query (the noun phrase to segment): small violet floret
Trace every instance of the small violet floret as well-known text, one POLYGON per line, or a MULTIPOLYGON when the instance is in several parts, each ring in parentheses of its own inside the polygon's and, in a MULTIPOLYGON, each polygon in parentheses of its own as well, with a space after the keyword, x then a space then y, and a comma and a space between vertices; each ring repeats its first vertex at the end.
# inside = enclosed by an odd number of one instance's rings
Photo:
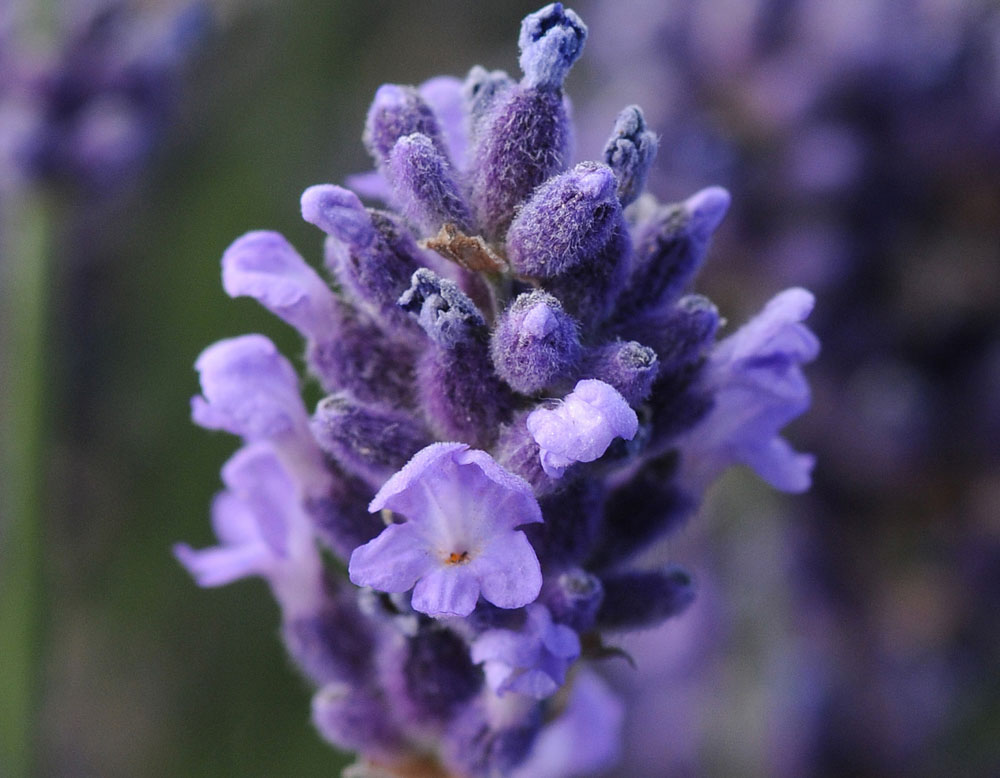
POLYGON ((602 456, 615 437, 632 440, 638 429, 638 417, 621 394, 607 383, 594 379, 586 379, 578 382, 572 392, 556 407, 535 409, 527 418, 527 428, 539 447, 542 467, 550 477, 560 478, 568 467, 577 462, 591 462, 602 456))
POLYGON ((377 492, 369 507, 371 512, 387 509, 406 518, 406 522, 390 524, 378 537, 353 551, 348 568, 351 582, 386 592, 404 592, 413 589, 412 608, 432 616, 468 616, 475 608, 479 595, 500 608, 519 608, 536 600, 543 582, 538 559, 520 525, 542 521, 541 511, 528 483, 505 470, 486 453, 459 443, 435 443, 421 450, 377 492))
POLYGON ((791 288, 775 296, 756 317, 731 335, 717 343, 705 368, 704 381, 714 394, 715 404, 708 417, 682 441, 682 480, 693 490, 700 489, 732 463, 747 465, 776 489, 793 493, 803 492, 809 488, 815 459, 812 455, 797 453, 778 432, 809 407, 811 391, 800 366, 815 359, 819 352, 819 340, 803 323, 814 305, 814 296, 802 288, 791 288))
POLYGON ((580 654, 580 642, 577 633, 567 626, 553 623, 550 613, 544 605, 532 604, 527 609, 526 622, 522 630, 494 629, 482 633, 471 645, 471 657, 474 662, 483 664, 488 685, 500 696, 511 692, 539 699, 547 698, 556 692, 564 682, 568 667, 580 654))

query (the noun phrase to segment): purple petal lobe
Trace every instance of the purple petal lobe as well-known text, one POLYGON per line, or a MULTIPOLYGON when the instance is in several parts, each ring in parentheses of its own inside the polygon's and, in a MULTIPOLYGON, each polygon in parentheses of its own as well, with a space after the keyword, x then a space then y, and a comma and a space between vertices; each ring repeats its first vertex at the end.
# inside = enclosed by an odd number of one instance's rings
POLYGON ((350 580, 358 586, 368 586, 385 592, 404 592, 413 587, 417 580, 434 570, 436 565, 428 547, 416 525, 412 523, 390 525, 374 539, 354 550, 350 558, 349 569, 350 580))
POLYGON ((488 546, 476 564, 476 569, 481 578, 482 592, 485 599, 501 608, 519 608, 532 602, 537 598, 541 588, 542 576, 537 556, 523 532, 517 531, 505 537, 498 538, 488 546))
POLYGON ((223 255, 223 287, 231 297, 248 296, 256 299, 273 313, 295 327, 307 338, 322 338, 333 330, 336 323, 333 292, 314 270, 310 268, 284 237, 275 232, 259 231, 246 234, 233 243, 223 255))
POLYGON ((415 586, 411 605, 414 609, 431 616, 468 616, 474 609, 480 593, 480 584, 473 571, 456 566, 450 568, 438 567, 420 579, 415 586))

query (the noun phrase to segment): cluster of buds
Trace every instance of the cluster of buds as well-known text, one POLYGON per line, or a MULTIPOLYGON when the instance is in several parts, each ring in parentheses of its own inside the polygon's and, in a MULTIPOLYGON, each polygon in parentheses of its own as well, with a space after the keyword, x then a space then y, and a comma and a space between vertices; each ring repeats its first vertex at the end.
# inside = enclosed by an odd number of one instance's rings
POLYGON ((311 415, 303 403, 297 372, 266 337, 252 334, 215 343, 197 359, 202 391, 192 402, 195 422, 240 436, 245 445, 225 464, 211 517, 220 545, 199 551, 180 544, 174 552, 202 586, 218 586, 253 574, 266 578, 281 607, 287 650, 316 688, 312 721, 332 744, 359 753, 358 775, 558 776, 598 770, 615 760, 622 703, 587 664, 614 656, 613 633, 652 626, 680 613, 696 594, 691 576, 677 567, 644 567, 635 560, 694 513, 709 482, 729 464, 747 464, 777 488, 797 492, 809 487, 812 458, 795 452, 778 431, 808 406, 809 392, 799 366, 817 355, 818 342, 802 323, 813 303, 802 288, 783 291, 749 324, 719 340, 720 316, 710 301, 689 291, 730 200, 723 189, 708 188, 679 203, 662 205, 641 192, 658 143, 637 106, 620 112, 600 160, 571 164, 571 129, 561 83, 582 51, 587 31, 577 14, 555 2, 524 19, 519 37, 521 80, 475 66, 464 81, 440 76, 417 87, 384 85, 376 93, 363 136, 377 169, 353 182, 362 195, 382 197, 391 210, 368 208, 353 191, 334 185, 313 186, 302 195, 302 215, 325 234, 324 261, 332 287, 277 233, 257 230, 241 237, 222 256, 223 285, 229 296, 251 296, 304 335, 308 372, 327 394, 311 415))

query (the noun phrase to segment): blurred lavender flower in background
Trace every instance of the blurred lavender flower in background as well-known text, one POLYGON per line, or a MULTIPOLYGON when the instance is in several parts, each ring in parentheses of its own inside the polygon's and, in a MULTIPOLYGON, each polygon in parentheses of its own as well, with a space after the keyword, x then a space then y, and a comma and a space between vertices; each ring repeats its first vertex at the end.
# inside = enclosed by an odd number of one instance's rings
MULTIPOLYGON (((995 773, 1000 755, 988 741, 998 718, 994 692, 998 678, 988 645, 998 640, 987 570, 1000 560, 996 357, 1000 331, 1000 6, 986 1, 884 0, 832 3, 815 0, 691 3, 591 3, 596 89, 576 110, 593 121, 580 127, 580 148, 598 150, 605 129, 593 118, 624 99, 643 102, 647 123, 659 133, 659 154, 649 181, 674 194, 718 182, 733 192, 733 208, 713 242, 718 261, 701 278, 704 290, 729 311, 762 298, 776 281, 790 277, 816 288, 825 302, 810 323, 824 343, 824 358, 811 376, 816 402, 794 436, 818 456, 815 488, 787 518, 798 525, 790 546, 800 557, 787 571, 801 608, 791 610, 804 636, 787 635, 785 649, 793 665, 823 669, 796 704, 792 690, 772 708, 775 729, 797 730, 801 762, 763 768, 789 774, 995 773)), ((716 763, 708 741, 687 766, 693 773, 716 763)), ((708 660, 698 670, 707 689, 720 685, 708 660)), ((718 654, 740 650, 719 637, 718 654)), ((745 756, 758 746, 751 736, 743 744, 745 756)))
POLYGON ((732 462, 748 463, 780 489, 806 489, 811 462, 776 435, 809 404, 801 366, 817 354, 817 341, 801 322, 812 307, 812 295, 798 288, 781 293, 743 329, 717 342, 721 320, 713 304, 689 291, 730 198, 716 187, 667 206, 641 193, 657 144, 635 105, 618 115, 603 161, 572 164, 572 129, 561 83, 583 49, 588 30, 576 14, 556 2, 524 18, 519 39, 522 80, 475 66, 465 80, 438 77, 417 87, 384 85, 375 94, 363 136, 377 171, 351 179, 363 195, 382 197, 392 210, 366 208, 355 193, 335 185, 312 186, 301 196, 302 216, 325 233, 324 262, 335 283, 328 285, 278 233, 257 231, 237 239, 222 257, 225 292, 253 298, 303 334, 308 372, 327 395, 309 419, 292 369, 263 335, 217 342, 197 360, 203 394, 191 403, 195 422, 241 436, 245 444, 222 470, 226 488, 212 507, 219 546, 197 551, 181 543, 174 553, 203 587, 253 575, 264 577, 282 607, 284 645, 315 689, 312 718, 321 735, 340 748, 360 752, 353 775, 570 776, 606 769, 618 759, 622 704, 591 667, 618 653, 604 641, 621 632, 659 625, 692 604, 696 586, 683 569, 645 561, 654 544, 697 510, 709 481, 732 462))
POLYGON ((99 2, 69 3, 47 12, 28 4, 10 4, 1 33, 4 39, 0 86, 0 173, 6 181, 41 181, 78 186, 90 191, 112 189, 135 177, 143 160, 153 151, 176 112, 176 99, 183 67, 212 24, 209 6, 199 0, 172 7, 157 14, 119 0, 99 2), (47 15, 52 29, 44 29, 47 15))

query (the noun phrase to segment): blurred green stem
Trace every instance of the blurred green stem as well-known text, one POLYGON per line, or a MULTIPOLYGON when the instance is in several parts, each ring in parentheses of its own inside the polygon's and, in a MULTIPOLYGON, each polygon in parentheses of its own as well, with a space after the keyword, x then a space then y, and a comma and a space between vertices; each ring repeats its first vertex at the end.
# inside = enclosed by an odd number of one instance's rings
POLYGON ((5 241, 2 292, 4 314, 0 371, 0 435, 2 507, 0 511, 0 763, 4 776, 28 776, 33 770, 33 742, 41 648, 42 537, 45 467, 47 352, 45 341, 48 302, 51 205, 43 195, 28 188, 8 203, 12 212, 0 233, 5 241))

